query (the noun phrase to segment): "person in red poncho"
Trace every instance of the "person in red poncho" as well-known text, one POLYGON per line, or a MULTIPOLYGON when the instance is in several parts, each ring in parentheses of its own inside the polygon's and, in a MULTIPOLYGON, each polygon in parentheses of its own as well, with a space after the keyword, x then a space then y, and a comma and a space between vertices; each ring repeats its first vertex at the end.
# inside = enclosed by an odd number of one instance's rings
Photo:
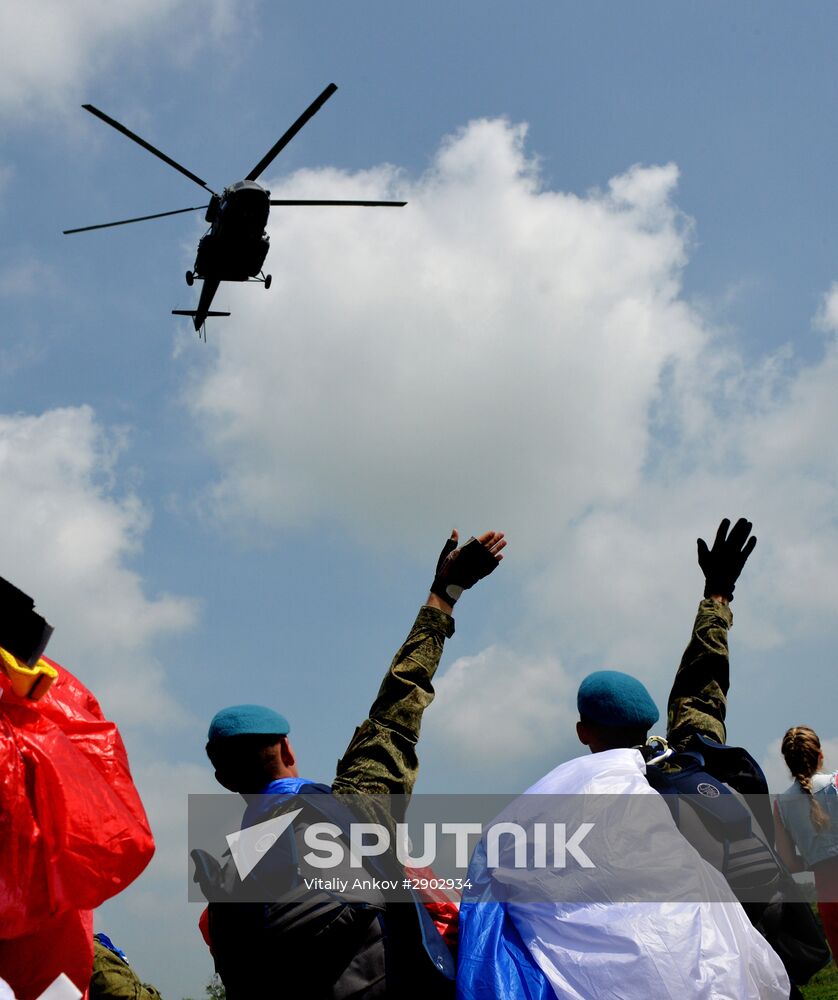
POLYGON ((34 601, 0 577, 0 844, 0 978, 9 983, 18 1000, 34 1000, 62 973, 66 974, 86 997, 93 964, 93 909, 125 888, 144 870, 154 852, 154 842, 139 795, 132 780, 126 752, 116 725, 105 718, 96 699, 78 679, 42 653, 53 629, 34 610, 34 601))

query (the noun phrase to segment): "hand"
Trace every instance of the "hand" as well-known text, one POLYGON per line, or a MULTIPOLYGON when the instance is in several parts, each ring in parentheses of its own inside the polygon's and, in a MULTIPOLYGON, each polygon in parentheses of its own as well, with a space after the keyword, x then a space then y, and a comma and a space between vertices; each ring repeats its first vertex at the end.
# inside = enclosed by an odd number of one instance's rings
POLYGON ((460 597, 463 591, 470 588, 479 580, 491 573, 502 559, 501 551, 507 545, 503 532, 488 531, 477 538, 471 538, 461 548, 457 547, 459 535, 455 528, 441 552, 436 569, 436 573, 430 592, 452 607, 460 597))
POLYGON ((730 521, 726 518, 721 521, 711 550, 701 537, 697 541, 698 561, 705 578, 704 597, 723 596, 729 601, 733 598, 734 585, 757 542, 756 537, 750 536, 752 523, 743 518, 739 519, 729 533, 730 521))

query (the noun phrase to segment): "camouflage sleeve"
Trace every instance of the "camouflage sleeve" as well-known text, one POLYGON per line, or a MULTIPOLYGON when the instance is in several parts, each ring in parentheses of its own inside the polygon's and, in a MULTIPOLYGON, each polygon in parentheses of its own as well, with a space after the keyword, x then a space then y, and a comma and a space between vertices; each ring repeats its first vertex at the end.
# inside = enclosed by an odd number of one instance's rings
POLYGON ((454 618, 435 608, 423 605, 405 642, 396 655, 383 681, 366 721, 358 728, 338 765, 332 788, 335 793, 394 794, 410 795, 419 769, 416 745, 419 737, 422 714, 434 697, 432 680, 438 666, 445 638, 454 634, 454 618))
POLYGON ((678 750, 693 733, 698 732, 720 743, 726 742, 725 718, 726 714, 726 698, 729 686, 729 660, 727 634, 732 624, 732 613, 729 607, 707 597, 700 602, 691 638, 682 658, 669 696, 667 737, 671 745, 678 750))
POLYGON ((108 948, 103 946, 99 941, 94 940, 94 962, 89 994, 90 1000, 163 1000, 155 987, 141 982, 130 966, 108 948))

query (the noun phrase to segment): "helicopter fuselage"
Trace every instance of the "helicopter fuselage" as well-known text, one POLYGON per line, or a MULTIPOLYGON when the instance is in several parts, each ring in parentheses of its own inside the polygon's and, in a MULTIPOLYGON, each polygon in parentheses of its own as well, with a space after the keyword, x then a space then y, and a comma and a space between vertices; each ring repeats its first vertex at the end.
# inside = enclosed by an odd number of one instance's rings
POLYGON ((265 231, 270 209, 270 192, 254 181, 244 180, 225 188, 221 195, 213 195, 204 217, 210 224, 210 231, 200 239, 194 270, 194 277, 220 281, 245 281, 260 274, 269 249, 269 239, 265 231))

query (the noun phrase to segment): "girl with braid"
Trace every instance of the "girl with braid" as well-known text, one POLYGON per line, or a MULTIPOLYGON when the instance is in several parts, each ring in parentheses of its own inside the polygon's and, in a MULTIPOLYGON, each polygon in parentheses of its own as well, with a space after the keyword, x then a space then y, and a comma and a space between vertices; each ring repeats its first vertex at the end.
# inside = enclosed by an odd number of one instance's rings
POLYGON ((819 912, 834 959, 838 963, 838 772, 822 772, 824 757, 817 734, 810 727, 799 726, 788 729, 782 741, 781 750, 794 781, 789 789, 777 798, 774 805, 776 849, 792 873, 810 870, 814 873, 819 912))

